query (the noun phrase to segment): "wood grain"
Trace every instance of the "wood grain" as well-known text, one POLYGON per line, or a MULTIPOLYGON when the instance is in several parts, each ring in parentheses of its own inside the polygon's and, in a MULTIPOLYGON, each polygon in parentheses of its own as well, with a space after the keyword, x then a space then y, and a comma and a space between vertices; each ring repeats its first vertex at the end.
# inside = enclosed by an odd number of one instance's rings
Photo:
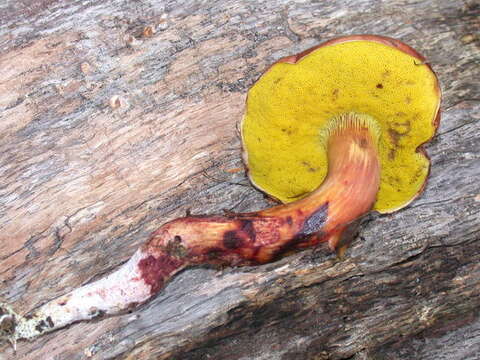
POLYGON ((7 0, 0 8, 0 228, 0 297, 22 313, 112 270, 125 261, 156 227, 191 210, 193 214, 256 210, 273 204, 249 185, 242 168, 237 125, 242 117, 246 91, 271 63, 336 36, 359 33, 375 33, 401 39, 425 55, 439 77, 444 94, 442 120, 438 135, 427 148, 432 160, 432 173, 424 195, 402 211, 389 215, 363 218, 358 237, 342 262, 323 249, 304 251, 266 266, 223 270, 197 268, 180 273, 155 300, 129 314, 72 326, 29 343, 21 343, 16 357, 6 345, 0 349, 5 359, 164 359, 282 359, 403 358, 433 359, 440 342, 448 340, 450 359, 476 359, 462 350, 461 334, 476 331, 469 339, 473 355, 480 342, 475 315, 480 305, 480 179, 479 27, 479 3, 447 0, 416 2, 404 0, 337 2, 280 1, 123 1, 7 0), (145 37, 142 29, 150 25, 157 30, 145 37), (112 96, 118 96, 120 107, 110 107, 112 96))

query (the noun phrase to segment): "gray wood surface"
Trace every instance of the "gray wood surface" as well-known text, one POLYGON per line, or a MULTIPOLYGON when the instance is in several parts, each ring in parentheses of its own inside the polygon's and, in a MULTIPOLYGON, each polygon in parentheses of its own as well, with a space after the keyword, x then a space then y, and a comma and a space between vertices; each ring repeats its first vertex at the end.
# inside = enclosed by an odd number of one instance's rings
POLYGON ((240 158, 240 144, 237 127, 243 113, 246 90, 270 64, 283 56, 294 54, 335 36, 358 33, 373 33, 399 38, 425 55, 440 78, 444 96, 439 134, 427 148, 432 160, 431 176, 424 194, 407 208, 390 216, 371 215, 363 219, 358 236, 342 261, 322 248, 304 251, 263 267, 218 270, 200 267, 182 272, 152 301, 129 314, 75 325, 33 341, 20 343, 16 357, 7 345, 0 347, 0 358, 45 359, 348 359, 479 359, 480 334, 477 315, 480 302, 480 201, 479 2, 451 0, 327 1, 127 1, 5 0, 0 6, 0 297, 22 313, 106 273, 123 263, 156 227, 191 210, 193 214, 254 210, 273 204, 248 184, 240 158), (156 26, 154 34, 144 31, 145 26, 156 26), (117 95, 120 107, 110 102, 117 95))

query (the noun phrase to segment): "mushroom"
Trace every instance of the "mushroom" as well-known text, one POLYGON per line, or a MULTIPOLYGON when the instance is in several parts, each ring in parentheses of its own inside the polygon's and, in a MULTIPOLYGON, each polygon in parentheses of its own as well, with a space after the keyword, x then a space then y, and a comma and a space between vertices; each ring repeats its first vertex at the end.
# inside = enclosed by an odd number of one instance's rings
POLYGON ((238 266, 262 264, 276 259, 288 250, 308 247, 327 241, 331 249, 337 248, 342 233, 352 222, 372 209, 384 214, 404 207, 422 191, 429 171, 429 161, 421 146, 434 136, 439 120, 440 89, 435 75, 423 57, 406 45, 396 40, 380 36, 362 35, 335 39, 297 55, 282 59, 268 69, 249 91, 246 112, 242 125, 243 156, 251 182, 259 189, 284 203, 258 212, 204 216, 187 216, 166 223, 153 233, 148 240, 128 261, 112 274, 74 290, 43 305, 26 317, 18 316, 8 304, 0 304, 0 336, 14 343, 19 339, 30 339, 78 321, 91 319, 103 314, 112 315, 145 302, 161 290, 168 279, 187 266, 203 263, 238 266))
POLYGON ((356 35, 332 40, 294 56, 283 58, 268 70, 249 92, 246 113, 243 124, 243 139, 245 146, 245 161, 249 170, 250 180, 256 187, 282 202, 290 202, 303 197, 321 184, 327 173, 327 156, 317 137, 328 121, 343 113, 365 114, 371 116, 382 132, 378 149, 382 167, 380 187, 374 209, 381 213, 389 213, 400 209, 412 201, 423 189, 429 170, 429 160, 421 146, 432 138, 438 126, 441 94, 437 79, 424 57, 408 46, 397 40, 381 36, 367 35, 356 35))

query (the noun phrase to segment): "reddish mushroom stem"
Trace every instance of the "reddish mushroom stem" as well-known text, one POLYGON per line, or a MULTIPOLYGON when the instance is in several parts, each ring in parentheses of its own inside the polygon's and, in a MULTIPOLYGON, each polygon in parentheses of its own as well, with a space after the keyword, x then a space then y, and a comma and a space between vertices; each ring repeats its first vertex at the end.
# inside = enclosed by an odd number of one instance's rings
POLYGON ((375 121, 365 115, 345 114, 332 121, 328 130, 320 137, 327 147, 329 164, 328 174, 321 186, 306 197, 295 202, 256 212, 221 216, 190 216, 174 220, 165 224, 152 234, 148 242, 137 251, 129 261, 111 275, 73 291, 40 307, 33 315, 22 318, 17 315, 7 306, 2 306, 3 328, 8 319, 13 324, 10 339, 31 338, 81 320, 87 320, 102 314, 114 314, 144 302, 156 294, 175 273, 187 266, 194 264, 206 263, 238 266, 260 264, 274 260, 289 250, 312 246, 327 240, 331 249, 335 249, 343 229, 351 222, 370 210, 375 201, 379 185, 380 167, 377 152, 378 133, 375 121))

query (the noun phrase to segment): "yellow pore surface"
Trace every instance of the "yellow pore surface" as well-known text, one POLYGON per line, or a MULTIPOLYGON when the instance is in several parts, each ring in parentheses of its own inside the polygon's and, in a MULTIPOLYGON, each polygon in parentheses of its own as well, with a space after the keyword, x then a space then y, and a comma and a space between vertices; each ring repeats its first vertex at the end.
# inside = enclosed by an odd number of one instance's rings
POLYGON ((392 47, 372 41, 351 41, 320 48, 301 59, 296 64, 276 63, 249 91, 246 112, 242 127, 242 132, 250 178, 255 186, 283 202, 290 202, 303 197, 319 186, 327 174, 327 154, 320 138, 322 128, 330 118, 343 113, 352 112, 367 114, 375 118, 381 129, 379 152, 381 160, 381 183, 374 209, 381 212, 390 212, 405 206, 421 191, 429 170, 429 160, 416 149, 432 137, 435 131, 433 123, 439 106, 440 95, 436 78, 427 65, 422 65, 419 60, 392 47))

